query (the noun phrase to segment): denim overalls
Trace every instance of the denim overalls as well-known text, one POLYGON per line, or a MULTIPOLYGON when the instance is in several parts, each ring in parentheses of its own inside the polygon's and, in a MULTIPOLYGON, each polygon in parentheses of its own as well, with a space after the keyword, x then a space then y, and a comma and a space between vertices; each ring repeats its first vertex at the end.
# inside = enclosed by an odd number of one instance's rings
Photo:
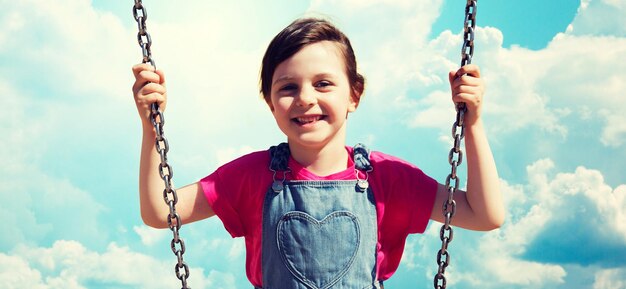
POLYGON ((271 159, 270 170, 274 172, 274 181, 265 196, 263 210, 262 269, 264 289, 361 289, 381 288, 382 284, 376 280, 377 217, 373 193, 367 184, 367 175, 372 169, 369 159, 369 151, 360 144, 354 147, 354 160, 356 169, 361 170, 361 179, 355 169, 355 180, 317 181, 286 181, 285 177, 291 171, 288 167, 289 148, 286 142, 270 148, 271 159))

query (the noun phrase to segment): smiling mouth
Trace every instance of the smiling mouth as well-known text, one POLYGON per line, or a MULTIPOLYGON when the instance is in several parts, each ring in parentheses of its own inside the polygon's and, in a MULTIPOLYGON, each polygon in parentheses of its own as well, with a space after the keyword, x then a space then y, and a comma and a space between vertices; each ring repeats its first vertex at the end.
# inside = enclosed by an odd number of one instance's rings
POLYGON ((293 118, 292 121, 293 121, 299 124, 304 125, 314 123, 325 118, 326 117, 322 115, 318 115, 316 116, 306 116, 293 118))

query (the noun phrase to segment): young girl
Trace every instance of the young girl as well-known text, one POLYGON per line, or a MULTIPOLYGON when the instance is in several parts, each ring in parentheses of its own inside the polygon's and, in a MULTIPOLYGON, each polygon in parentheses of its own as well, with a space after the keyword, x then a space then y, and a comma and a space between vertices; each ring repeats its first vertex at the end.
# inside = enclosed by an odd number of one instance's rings
MULTIPOLYGON (((263 59, 261 75, 261 92, 278 126, 288 139, 286 143, 246 155, 224 165, 198 182, 178 189, 178 211, 184 224, 217 215, 232 237, 245 237, 247 277, 256 288, 382 288, 382 283, 393 275, 399 264, 407 235, 411 233, 423 233, 430 219, 443 222, 441 206, 447 198, 446 188, 409 163, 379 152, 370 152, 362 145, 351 147, 345 144, 347 117, 357 109, 364 87, 364 78, 358 73, 355 57, 348 38, 325 19, 297 19, 272 39, 263 59)), ((466 153, 468 168, 467 193, 459 189, 455 195, 456 207, 454 225, 473 230, 491 230, 500 227, 504 216, 496 169, 483 127, 481 110, 484 87, 478 67, 469 65, 449 74, 453 103, 464 102, 468 110, 465 115, 466 153)), ((163 110, 167 104, 164 73, 144 63, 132 67, 136 80, 132 89, 143 126, 143 140, 140 169, 140 198, 142 218, 147 225, 158 228, 167 228, 168 207, 164 204, 162 194, 164 185, 157 170, 160 159, 154 145, 155 133, 149 119, 151 103, 157 102, 163 110)))

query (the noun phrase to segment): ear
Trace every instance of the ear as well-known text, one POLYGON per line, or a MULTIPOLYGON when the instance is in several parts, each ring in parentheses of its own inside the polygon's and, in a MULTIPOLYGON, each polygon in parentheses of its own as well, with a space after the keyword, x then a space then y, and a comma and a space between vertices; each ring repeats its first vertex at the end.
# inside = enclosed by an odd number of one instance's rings
POLYGON ((353 91, 353 92, 350 98, 349 97, 348 112, 355 112, 359 104, 361 96, 361 93, 356 91, 353 91))
POLYGON ((272 113, 273 113, 275 109, 272 103, 271 104, 271 100, 267 99, 265 99, 265 101, 269 108, 272 113))

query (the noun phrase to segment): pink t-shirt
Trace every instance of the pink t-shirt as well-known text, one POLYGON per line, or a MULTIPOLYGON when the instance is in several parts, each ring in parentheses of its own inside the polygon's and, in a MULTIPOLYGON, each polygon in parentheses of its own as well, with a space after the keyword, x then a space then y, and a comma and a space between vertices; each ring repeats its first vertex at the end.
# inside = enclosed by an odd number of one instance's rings
MULTIPOLYGON (((371 152, 370 159, 373 169, 369 174, 369 182, 374 194, 376 205, 378 229, 377 258, 377 280, 386 280, 392 276, 400 262, 408 233, 423 233, 427 226, 433 207, 438 182, 424 174, 418 167, 399 159, 379 152, 371 152)), ((246 251, 246 269, 247 277, 254 286, 262 287, 262 211, 265 194, 271 186, 273 173, 269 169, 270 154, 268 150, 250 153, 224 165, 200 181, 202 188, 210 206, 223 223, 227 231, 234 237, 245 237, 246 251)), ((318 176, 308 171, 291 157, 288 164, 292 171, 287 176, 287 180, 355 180, 355 173, 351 147, 346 147, 350 156, 346 170, 327 176, 318 176)))

